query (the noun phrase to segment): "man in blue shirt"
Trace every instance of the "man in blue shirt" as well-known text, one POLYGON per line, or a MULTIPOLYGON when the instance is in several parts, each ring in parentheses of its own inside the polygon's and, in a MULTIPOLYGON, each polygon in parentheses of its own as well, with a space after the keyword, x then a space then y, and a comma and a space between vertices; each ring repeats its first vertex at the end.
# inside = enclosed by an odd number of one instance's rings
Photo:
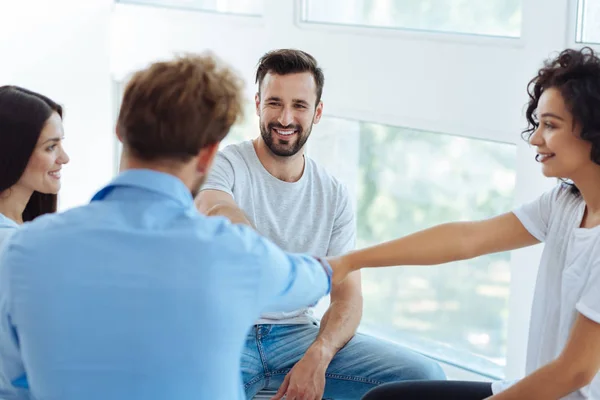
POLYGON ((239 79, 211 55, 182 57, 170 62, 157 63, 134 75, 126 88, 116 130, 124 146, 121 167, 124 172, 96 194, 90 204, 58 215, 44 216, 24 226, 8 239, 0 255, 0 399, 180 399, 244 399, 240 371, 240 358, 247 331, 262 311, 290 311, 313 303, 330 291, 331 271, 328 264, 306 255, 286 253, 248 227, 232 224, 224 218, 208 218, 197 213, 193 199, 201 185, 220 143, 242 111, 243 99, 239 79))

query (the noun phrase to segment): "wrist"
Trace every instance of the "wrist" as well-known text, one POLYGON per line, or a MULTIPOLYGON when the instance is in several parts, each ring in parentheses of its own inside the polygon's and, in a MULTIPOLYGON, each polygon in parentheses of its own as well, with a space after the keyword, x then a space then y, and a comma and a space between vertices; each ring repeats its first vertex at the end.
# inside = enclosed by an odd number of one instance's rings
POLYGON ((360 269, 360 265, 356 259, 356 252, 353 251, 343 255, 340 257, 343 265, 345 265, 349 273, 357 270, 360 269))
POLYGON ((316 365, 324 370, 326 370, 333 358, 337 352, 333 347, 322 341, 317 340, 309 347, 304 356, 312 360, 316 365))

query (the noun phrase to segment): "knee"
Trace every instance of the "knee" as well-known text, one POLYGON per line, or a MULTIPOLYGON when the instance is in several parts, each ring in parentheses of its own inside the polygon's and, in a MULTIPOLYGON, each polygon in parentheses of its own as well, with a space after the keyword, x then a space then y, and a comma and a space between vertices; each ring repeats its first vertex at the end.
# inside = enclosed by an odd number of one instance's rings
POLYGON ((386 372, 384 382, 388 383, 393 382, 411 381, 432 380, 446 380, 445 372, 437 362, 425 356, 419 355, 415 357, 411 357, 410 361, 398 362, 390 365, 386 372))
POLYGON ((439 363, 427 357, 423 356, 421 360, 417 363, 408 368, 401 374, 403 375, 401 380, 446 380, 446 376, 444 371, 439 363))

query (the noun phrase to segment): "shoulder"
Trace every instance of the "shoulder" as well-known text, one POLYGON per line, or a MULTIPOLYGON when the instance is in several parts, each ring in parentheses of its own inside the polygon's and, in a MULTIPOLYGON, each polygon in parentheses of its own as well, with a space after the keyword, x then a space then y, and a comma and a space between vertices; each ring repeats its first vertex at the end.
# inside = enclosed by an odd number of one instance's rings
POLYGON ((573 192, 571 184, 561 183, 545 194, 549 199, 552 208, 556 210, 557 215, 564 212, 569 213, 574 210, 584 202, 583 198, 580 194, 573 192))
POLYGON ((310 168, 313 181, 317 182, 326 189, 331 192, 339 196, 347 196, 347 190, 344 184, 337 178, 333 175, 324 167, 316 162, 312 159, 306 156, 306 161, 308 168, 310 168))
POLYGON ((63 212, 45 214, 38 217, 33 221, 24 223, 15 235, 15 238, 23 238, 29 241, 33 238, 42 235, 48 235, 54 238, 62 237, 83 224, 92 223, 103 215, 98 213, 97 209, 100 204, 99 202, 92 202, 92 203, 77 207, 72 208, 63 212))
POLYGON ((247 164, 249 159, 252 154, 254 150, 253 145, 251 141, 244 141, 239 143, 231 144, 219 151, 219 156, 233 164, 236 163, 242 163, 247 164))

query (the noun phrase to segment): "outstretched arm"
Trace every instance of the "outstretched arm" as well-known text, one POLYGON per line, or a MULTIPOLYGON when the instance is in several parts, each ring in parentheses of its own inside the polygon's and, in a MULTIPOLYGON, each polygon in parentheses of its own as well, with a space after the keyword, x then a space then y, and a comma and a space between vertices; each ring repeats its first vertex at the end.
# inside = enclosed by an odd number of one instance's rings
POLYGON ((388 242, 349 253, 343 256, 328 259, 334 270, 334 284, 344 279, 347 273, 363 268, 409 265, 434 265, 473 258, 481 255, 517 249, 539 243, 538 239, 531 235, 514 213, 507 213, 490 219, 472 222, 462 222, 443 224, 388 242))

